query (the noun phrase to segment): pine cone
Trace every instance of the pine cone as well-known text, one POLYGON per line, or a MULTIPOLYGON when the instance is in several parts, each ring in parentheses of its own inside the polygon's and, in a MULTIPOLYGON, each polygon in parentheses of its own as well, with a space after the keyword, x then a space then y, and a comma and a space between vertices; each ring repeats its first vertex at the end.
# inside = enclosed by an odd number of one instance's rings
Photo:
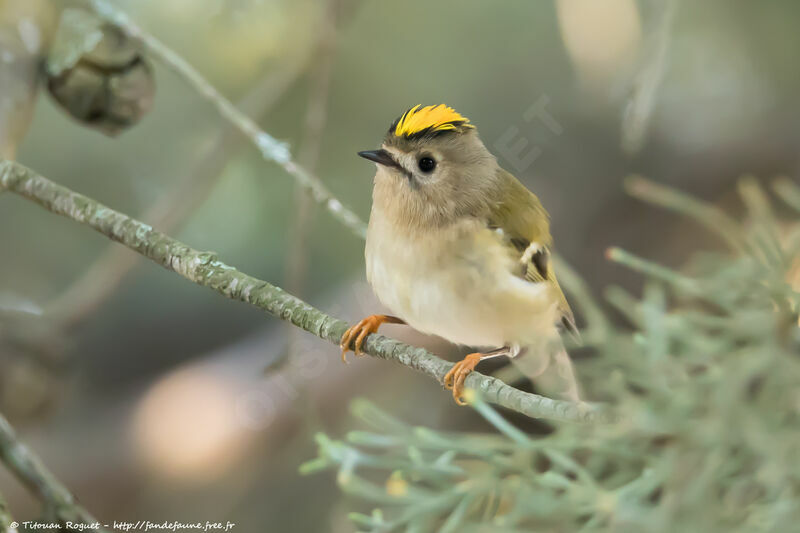
POLYGON ((110 136, 115 136, 125 129, 137 123, 151 108, 155 91, 155 86, 151 69, 136 44, 117 27, 94 19, 89 14, 66 9, 47 69, 47 85, 50 93, 59 105, 77 120, 110 136))

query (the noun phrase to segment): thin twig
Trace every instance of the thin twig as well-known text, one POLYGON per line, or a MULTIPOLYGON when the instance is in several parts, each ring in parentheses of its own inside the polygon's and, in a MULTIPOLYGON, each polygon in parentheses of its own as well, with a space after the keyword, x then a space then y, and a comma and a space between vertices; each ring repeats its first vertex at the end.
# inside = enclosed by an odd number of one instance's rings
POLYGON ((32 116, 40 80, 40 66, 43 55, 46 51, 54 29, 49 21, 54 15, 54 6, 49 3, 26 0, 5 0, 0 3, 0 48, 2 55, 0 62, 0 157, 11 159, 15 157, 17 147, 27 132, 32 116))
POLYGON ((322 182, 319 178, 300 165, 292 158, 288 145, 279 141, 264 131, 251 119, 240 111, 183 58, 152 35, 144 31, 126 14, 104 0, 89 0, 97 14, 117 26, 130 37, 138 41, 149 54, 179 75, 201 95, 215 106, 222 117, 230 122, 255 145, 265 159, 274 161, 310 192, 313 199, 318 203, 324 205, 331 215, 355 233, 363 238, 366 233, 366 225, 357 215, 341 203, 322 182))
MULTIPOLYGON (((318 164, 324 130, 327 122, 329 93, 337 45, 337 20, 339 0, 328 0, 322 18, 319 42, 316 47, 316 62, 312 70, 311 82, 305 119, 303 136, 298 157, 300 164, 314 173, 318 164)), ((289 292, 300 297, 304 297, 303 290, 307 273, 308 242, 313 213, 313 200, 304 187, 296 184, 294 192, 294 203, 289 228, 289 248, 286 260, 286 285, 289 292)), ((286 355, 292 357, 297 339, 297 329, 287 326, 288 330, 286 355)))
POLYGON ((92 515, 76 502, 69 490, 49 471, 35 453, 19 441, 14 430, 5 418, 0 414, 0 459, 19 480, 45 504, 45 518, 58 520, 63 523, 70 522, 88 524, 96 524, 96 520, 92 515))
POLYGON ((653 278, 669 283, 679 289, 693 294, 700 295, 701 291, 699 284, 696 280, 686 276, 674 270, 654 262, 638 257, 631 253, 617 247, 611 247, 607 249, 605 254, 607 259, 625 265, 629 268, 653 278))
POLYGON ((789 178, 784 176, 779 178, 778 178, 773 182, 772 187, 776 194, 783 199, 783 201, 796 210, 800 212, 800 187, 789 178))
MULTIPOLYGON (((270 283, 249 276, 220 261, 213 253, 198 251, 147 225, 109 208, 94 200, 56 184, 15 162, 0 160, 0 185, 35 202, 53 212, 86 225, 195 283, 212 289, 228 298, 248 303, 337 345, 348 326, 346 322, 327 315, 270 283)), ((523 392, 493 378, 474 372, 466 379, 466 386, 479 392, 484 400, 513 410, 531 417, 568 421, 591 421, 604 418, 605 413, 595 407, 551 399, 523 392)), ((416 348, 382 336, 373 334, 366 339, 365 352, 370 355, 395 362, 426 374, 441 382, 452 365, 421 348, 416 348)))
MULTIPOLYGON (((308 100, 303 136, 298 161, 306 168, 313 172, 317 166, 321 149, 323 132, 327 121, 329 92, 336 49, 336 12, 337 0, 328 0, 320 40, 318 45, 316 65, 312 72, 311 88, 308 100)), ((292 293, 299 294, 305 275, 306 241, 308 237, 308 228, 312 214, 309 194, 306 189, 298 184, 295 188, 295 199, 292 219, 290 223, 290 248, 287 260, 287 288, 292 293)))
MULTIPOLYGON (((231 155, 239 145, 240 136, 232 125, 219 132, 211 142, 208 149, 203 150, 204 156, 197 160, 186 173, 143 214, 141 218, 167 232, 173 231, 181 225, 211 193, 231 155)), ((47 306, 47 314, 56 318, 62 330, 69 330, 80 324, 108 299, 117 289, 125 277, 137 265, 138 257, 124 248, 109 246, 84 274, 47 306)), ((265 76, 242 101, 241 108, 251 116, 261 116, 268 112, 305 69, 306 57, 293 61, 278 71, 265 76)))
POLYGON ((9 532, 16 533, 15 529, 10 526, 14 522, 4 498, 0 493, 0 531, 5 532, 9 532))
POLYGON ((718 234, 732 250, 741 253, 746 253, 747 249, 738 224, 720 208, 674 189, 654 182, 637 175, 632 175, 627 178, 624 183, 626 191, 631 195, 641 200, 667 208, 695 219, 709 230, 718 234))
POLYGON ((636 154, 641 148, 645 142, 655 106, 657 93, 668 65, 668 54, 672 31, 678 0, 664 0, 660 7, 659 17, 656 31, 653 35, 649 51, 642 60, 642 65, 636 77, 631 95, 623 111, 622 128, 622 149, 630 155, 636 154))

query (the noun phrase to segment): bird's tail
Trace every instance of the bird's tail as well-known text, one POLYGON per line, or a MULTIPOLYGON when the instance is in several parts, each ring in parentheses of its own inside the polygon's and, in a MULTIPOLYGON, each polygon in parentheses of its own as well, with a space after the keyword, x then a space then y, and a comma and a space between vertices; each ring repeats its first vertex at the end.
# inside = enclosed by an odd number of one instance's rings
POLYGON ((580 389, 573 368, 571 360, 562 342, 559 340, 525 347, 512 359, 513 364, 529 379, 547 396, 576 402, 580 402, 580 389))

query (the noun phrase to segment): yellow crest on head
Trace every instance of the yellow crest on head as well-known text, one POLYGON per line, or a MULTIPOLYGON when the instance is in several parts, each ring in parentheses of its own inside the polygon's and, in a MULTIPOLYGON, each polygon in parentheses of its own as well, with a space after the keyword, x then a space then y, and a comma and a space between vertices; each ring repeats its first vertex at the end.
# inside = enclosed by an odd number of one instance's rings
POLYGON ((411 137, 417 134, 441 132, 451 130, 457 130, 461 128, 473 128, 468 119, 457 112, 452 108, 443 104, 432 106, 424 106, 418 105, 405 112, 396 122, 393 127, 393 132, 396 137, 411 137))

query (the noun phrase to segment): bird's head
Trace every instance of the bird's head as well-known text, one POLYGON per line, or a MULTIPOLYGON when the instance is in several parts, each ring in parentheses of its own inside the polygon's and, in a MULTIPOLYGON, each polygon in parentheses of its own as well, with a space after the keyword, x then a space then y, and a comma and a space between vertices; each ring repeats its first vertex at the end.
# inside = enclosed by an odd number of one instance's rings
POLYGON ((415 106, 405 112, 391 124, 380 149, 358 152, 359 156, 377 163, 378 169, 375 180, 374 202, 393 211, 405 222, 442 223, 471 212, 485 204, 492 187, 498 168, 496 160, 479 139, 476 128, 468 119, 444 104, 432 106, 415 106))

